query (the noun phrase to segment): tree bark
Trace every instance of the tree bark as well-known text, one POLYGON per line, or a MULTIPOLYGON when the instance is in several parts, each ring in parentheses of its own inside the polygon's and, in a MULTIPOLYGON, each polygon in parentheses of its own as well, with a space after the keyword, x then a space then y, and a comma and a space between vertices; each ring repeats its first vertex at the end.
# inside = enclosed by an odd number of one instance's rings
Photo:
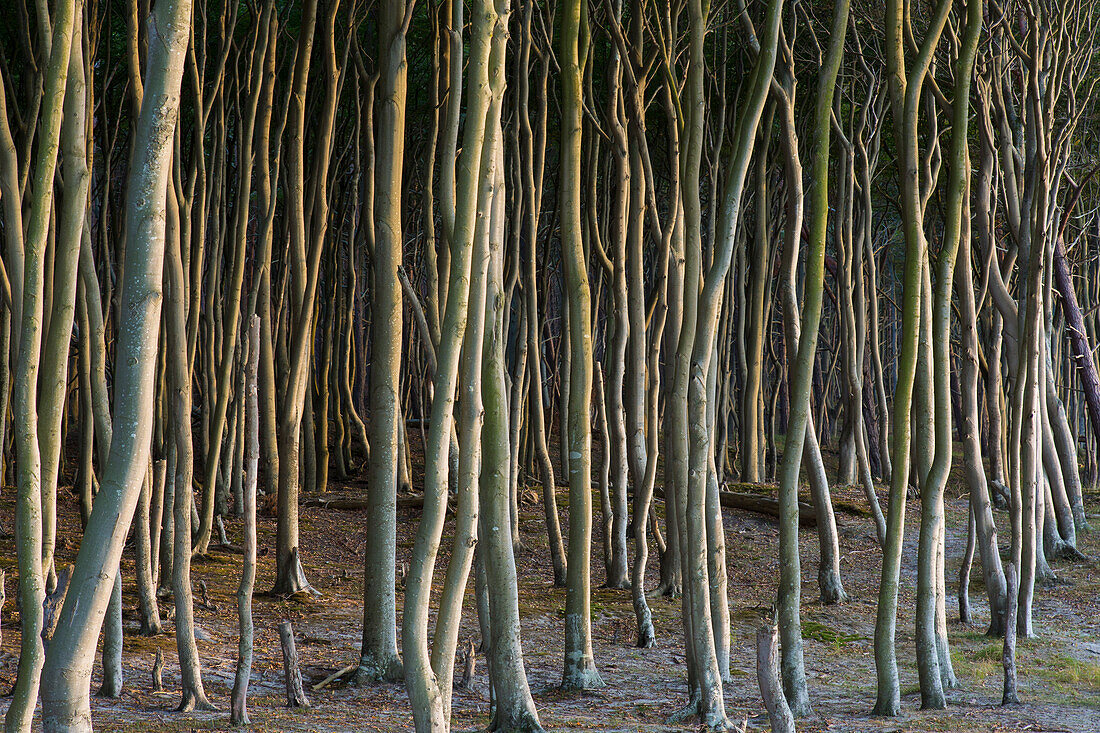
POLYGON ((583 9, 580 0, 568 0, 559 7, 560 22, 558 63, 561 69, 561 98, 560 191, 562 261, 568 302, 569 375, 568 400, 563 402, 567 425, 562 447, 568 446, 567 465, 569 477, 569 521, 565 622, 565 655, 562 685, 563 689, 586 689, 603 686, 603 682, 596 668, 592 653, 590 598, 591 498, 591 438, 590 417, 593 375, 591 295, 580 220, 582 104, 580 41, 583 9))
POLYGON ((116 350, 114 423, 117 428, 99 492, 76 560, 73 582, 44 665, 42 690, 43 728, 50 732, 91 730, 88 690, 96 642, 128 530, 148 466, 153 410, 153 391, 161 307, 166 193, 182 71, 182 61, 190 30, 191 0, 168 0, 156 3, 149 29, 150 39, 145 88, 146 94, 136 126, 135 155, 131 162, 127 200, 127 239, 120 300, 128 327, 120 328, 116 350))
POLYGON ((243 493, 244 530, 242 572, 237 594, 239 628, 238 659, 231 699, 231 723, 238 725, 248 725, 247 699, 253 656, 253 640, 252 597, 255 579, 257 554, 256 519, 256 503, 259 456, 258 370, 260 355, 260 318, 253 314, 249 327, 246 372, 245 413, 246 430, 245 475, 243 493))

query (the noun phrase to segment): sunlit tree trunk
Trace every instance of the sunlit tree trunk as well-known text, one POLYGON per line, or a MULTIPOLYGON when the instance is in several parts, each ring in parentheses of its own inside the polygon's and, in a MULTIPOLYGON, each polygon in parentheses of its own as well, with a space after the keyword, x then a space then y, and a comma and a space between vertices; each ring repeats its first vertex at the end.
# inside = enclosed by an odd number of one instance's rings
MULTIPOLYGON (((56 7, 53 18, 39 18, 45 29, 47 61, 34 161, 27 228, 23 239, 20 317, 11 326, 19 332, 15 363, 12 402, 15 445, 17 495, 15 513, 22 632, 18 672, 11 702, 5 717, 6 731, 29 731, 36 706, 44 659, 41 635, 45 586, 43 567, 44 537, 43 457, 40 446, 38 398, 46 287, 46 254, 54 196, 54 178, 61 141, 62 123, 67 98, 66 87, 71 72, 70 56, 80 63, 81 54, 71 54, 74 43, 79 43, 80 33, 73 31, 81 18, 82 2, 63 2, 56 7)), ((71 137, 65 144, 66 157, 77 151, 84 157, 85 150, 73 151, 71 137)), ((78 246, 78 240, 67 242, 70 247, 78 246)), ((10 242, 20 231, 9 234, 10 242)), ((83 98, 72 103, 83 105, 83 98)))
MULTIPOLYGON (((442 535, 447 504, 450 438, 461 351, 467 328, 470 297, 484 297, 483 293, 471 292, 471 281, 483 282, 483 275, 471 276, 477 224, 489 215, 495 174, 493 138, 500 126, 489 117, 500 114, 500 104, 489 85, 490 49, 498 19, 494 7, 480 2, 471 12, 473 28, 467 92, 467 119, 462 156, 459 161, 458 206, 450 241, 448 292, 437 352, 437 366, 434 372, 432 410, 425 452, 424 507, 418 527, 406 588, 402 634, 405 679, 418 731, 445 731, 449 729, 449 703, 433 668, 428 647, 428 615, 434 568, 442 535)), ((439 620, 455 627, 461 601, 439 620)), ((462 400, 476 399, 466 391, 462 400)), ((447 679, 446 692, 449 697, 450 685, 447 679)))
POLYGON ((110 597, 127 532, 148 467, 153 411, 153 390, 160 321, 166 197, 184 54, 190 29, 191 0, 166 0, 157 3, 149 27, 150 43, 145 80, 145 96, 137 122, 135 144, 128 182, 125 265, 120 298, 128 326, 119 329, 115 372, 114 436, 101 486, 81 544, 71 583, 44 666, 42 693, 43 727, 47 732, 91 731, 88 691, 97 638, 110 597))
MULTIPOLYGON (((488 238, 489 265, 485 288, 486 300, 482 372, 485 412, 482 434, 483 468, 480 481, 481 504, 484 508, 479 518, 479 529, 483 544, 485 571, 488 587, 490 629, 489 654, 492 685, 495 691, 495 709, 490 731, 542 732, 525 671, 521 644, 517 577, 508 516, 509 463, 508 415, 505 379, 503 316, 505 304, 503 281, 505 201, 502 134, 498 115, 493 121, 495 143, 488 149, 494 153, 493 174, 495 178, 488 238)), ((504 40, 501 36, 494 44, 498 80, 497 94, 501 93, 499 78, 503 70, 504 40)), ((506 17, 508 0, 499 0, 495 8, 500 17, 506 17)))
MULTIPOLYGON (((952 140, 949 155, 949 178, 945 210, 945 230, 936 264, 935 292, 932 303, 931 365, 933 373, 932 396, 935 417, 934 456, 927 479, 921 483, 921 515, 917 567, 917 605, 916 628, 917 658, 923 708, 946 708, 944 687, 956 686, 948 652, 937 621, 937 596, 943 583, 941 558, 944 533, 944 492, 952 463, 953 443, 951 396, 951 335, 952 291, 957 256, 962 238, 964 204, 969 191, 970 167, 968 132, 971 87, 976 53, 982 26, 982 0, 972 0, 967 4, 965 34, 956 59, 956 91, 953 102, 952 140)), ((971 278, 968 270, 959 273, 961 278, 971 278)), ((968 240, 961 245, 970 249, 968 240)))
POLYGON ((565 655, 562 687, 566 689, 586 689, 603 686, 592 652, 590 600, 591 496, 591 438, 590 415, 593 373, 591 297, 587 263, 582 239, 581 210, 582 75, 580 46, 583 6, 580 0, 567 0, 558 7, 560 17, 558 63, 561 69, 561 112, 560 175, 561 243, 563 267, 568 304, 569 382, 567 401, 563 393, 563 411, 566 415, 567 428, 562 444, 568 448, 569 500, 569 521, 565 623, 565 655))
POLYGON ((924 81, 951 8, 951 0, 940 0, 934 10, 913 67, 907 71, 903 33, 904 13, 902 0, 888 0, 886 8, 886 50, 891 109, 894 120, 894 134, 901 179, 901 201, 906 247, 903 296, 900 305, 902 323, 899 343, 893 421, 892 470, 886 534, 878 601, 875 637, 875 655, 877 678, 877 698, 874 710, 877 715, 896 716, 900 711, 900 684, 896 662, 895 633, 906 498, 910 467, 911 412, 914 381, 916 377, 921 310, 922 275, 926 260, 927 244, 923 229, 918 150, 918 115, 924 81))
POLYGON ((395 584, 397 471, 400 410, 399 397, 403 311, 397 273, 402 261, 402 181, 407 73, 405 54, 408 6, 405 0, 388 0, 378 5, 379 80, 376 116, 378 135, 374 209, 376 232, 372 265, 373 272, 370 383, 371 446, 367 522, 377 538, 367 546, 365 564, 363 634, 358 675, 360 681, 401 679, 401 662, 397 653, 395 584))

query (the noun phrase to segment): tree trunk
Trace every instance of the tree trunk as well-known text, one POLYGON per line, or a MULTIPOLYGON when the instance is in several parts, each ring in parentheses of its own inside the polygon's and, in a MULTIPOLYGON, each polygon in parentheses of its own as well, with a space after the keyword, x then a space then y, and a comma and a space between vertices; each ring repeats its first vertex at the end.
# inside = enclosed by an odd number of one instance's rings
POLYGON ((21 255, 22 274, 20 312, 18 323, 18 345, 15 362, 13 400, 17 493, 15 513, 22 632, 18 672, 11 702, 5 717, 5 730, 29 730, 36 706, 44 656, 41 637, 45 583, 43 568, 44 538, 43 501, 43 458, 41 454, 37 405, 43 331, 46 251, 54 196, 54 180, 60 140, 67 81, 70 74, 70 51, 80 34, 74 31, 81 15, 82 3, 63 3, 55 10, 51 42, 47 44, 48 63, 45 70, 43 104, 40 115, 29 217, 21 255))
MULTIPOLYGON (((498 114, 490 123, 494 126, 494 144, 489 149, 495 157, 492 173, 495 177, 489 231, 489 263, 485 292, 486 301, 482 372, 485 411, 482 432, 483 469, 480 481, 481 512, 479 530, 483 543, 483 558, 488 590, 491 637, 488 653, 496 704, 490 731, 542 732, 528 683, 522 653, 516 569, 509 526, 509 491, 508 462, 509 440, 503 321, 504 212, 505 200, 502 141, 498 114)), ((494 43, 496 90, 499 95, 503 90, 504 38, 499 36, 494 43)), ((496 13, 505 18, 509 5, 508 0, 497 0, 496 13)))
POLYGON ((259 456, 258 368, 260 357, 260 318, 253 314, 249 327, 246 372, 245 412, 246 434, 245 473, 242 510, 244 521, 243 556, 241 578, 237 594, 239 628, 238 659, 231 699, 231 722, 236 725, 248 725, 247 699, 253 656, 253 640, 252 597, 255 580, 257 553, 256 518, 256 503, 259 456))
POLYGON ((406 15, 411 9, 404 0, 388 0, 379 5, 378 28, 379 60, 377 129, 379 133, 375 178, 378 186, 373 203, 377 228, 373 261, 370 397, 371 401, 371 443, 368 523, 379 539, 368 544, 365 560, 363 636, 357 678, 364 682, 377 680, 394 681, 402 678, 401 661, 397 654, 395 585, 397 464, 400 414, 399 398, 403 308, 397 274, 402 261, 402 219, 401 202, 407 72, 405 63, 406 15))
POLYGON ((568 446, 569 502, 569 521, 565 623, 565 659, 562 685, 564 689, 587 689, 604 685, 593 660, 591 633, 590 591, 591 505, 591 438, 590 417, 593 373, 591 295, 580 220, 582 103, 581 73, 579 51, 582 9, 581 0, 568 0, 559 9, 560 21, 558 62, 561 68, 561 132, 560 191, 562 261, 569 309, 568 330, 569 377, 568 400, 562 402, 568 425, 561 444, 568 446))
POLYGON ((87 695, 98 632, 109 599, 125 539, 148 467, 153 411, 153 390, 160 318, 166 196, 184 55, 190 30, 191 0, 167 0, 157 3, 152 20, 144 99, 137 123, 134 151, 140 151, 131 162, 126 210, 127 238, 120 300, 127 326, 119 329, 114 376, 117 399, 113 417, 119 439, 111 441, 110 456, 104 470, 102 484, 77 557, 72 583, 43 670, 42 702, 44 731, 90 731, 91 719, 87 695))

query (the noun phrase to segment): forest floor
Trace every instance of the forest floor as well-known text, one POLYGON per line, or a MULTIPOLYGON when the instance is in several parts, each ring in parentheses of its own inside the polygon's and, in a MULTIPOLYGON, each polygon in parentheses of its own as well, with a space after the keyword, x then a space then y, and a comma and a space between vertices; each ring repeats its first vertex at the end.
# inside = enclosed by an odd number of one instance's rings
MULTIPOLYGON (((805 655, 814 715, 798 723, 799 731, 1100 731, 1100 496, 1090 493, 1085 504, 1097 530, 1078 539, 1089 561, 1055 562, 1058 584, 1037 590, 1035 609, 1037 639, 1022 640, 1018 652, 1023 706, 1001 708, 1001 643, 984 635, 988 619, 979 566, 972 573, 973 624, 960 625, 955 590, 965 539, 968 505, 960 483, 953 479, 948 491, 947 579, 952 657, 962 687, 950 692, 947 711, 920 711, 913 643, 917 502, 909 502, 898 625, 898 651, 903 693, 902 715, 892 719, 870 717, 876 688, 872 646, 880 556, 860 491, 835 490, 847 604, 821 606, 816 585, 817 539, 814 529, 801 530, 805 655)), ((309 578, 322 595, 304 600, 255 597, 256 646, 249 703, 253 731, 411 731, 411 716, 404 687, 396 684, 357 688, 337 683, 315 693, 309 687, 356 660, 361 628, 363 551, 370 534, 361 513, 303 506, 301 511, 302 557, 309 578), (282 662, 276 624, 292 620, 311 709, 284 708, 282 662)), ((658 647, 636 649, 630 591, 599 588, 604 576, 599 544, 594 545, 592 613, 595 657, 606 687, 570 695, 557 689, 562 667, 564 590, 553 587, 540 505, 525 500, 519 525, 523 544, 517 555, 526 668, 542 722, 547 731, 665 731, 694 729, 668 722, 687 701, 678 599, 651 598, 658 647)), ((126 687, 120 700, 93 699, 93 719, 99 731, 229 729, 228 700, 236 664, 236 595, 240 555, 218 552, 193 564, 192 581, 206 580, 215 609, 196 604, 196 621, 207 638, 199 642, 206 689, 218 712, 176 713, 179 677, 171 622, 159 638, 139 637, 132 550, 123 562, 126 687), (165 652, 165 693, 153 693, 150 672, 157 648, 165 652)), ((754 641, 759 618, 774 602, 778 573, 776 524, 770 517, 724 509, 732 628, 731 683, 725 686, 727 709, 735 724, 747 720, 749 730, 768 728, 756 681, 754 641)), ((19 643, 14 544, 9 535, 0 541, 0 566, 8 570, 0 660, 0 690, 9 690, 16 674, 19 643)), ((486 670, 480 659, 471 689, 454 691, 454 730, 475 731, 487 725, 489 710, 486 670)), ((274 518, 261 517, 258 592, 271 588, 274 577, 274 518)), ((418 510, 402 510, 399 519, 399 564, 410 554, 418 510)), ((79 537, 75 499, 62 490, 59 537, 79 537)), ((460 641, 478 639, 471 581, 460 641)), ((0 495, 0 530, 12 532, 13 488, 0 495)), ((360 483, 332 482, 329 496, 361 496, 366 488, 360 483)), ((63 538, 59 548, 60 562, 72 562, 77 547, 63 538)), ((658 561, 651 559, 648 587, 657 587, 658 561)), ((228 521, 230 541, 239 542, 240 522, 228 521)), ((997 511, 997 521, 1006 544, 1008 515, 997 511)), ((566 507, 567 490, 560 489, 559 506, 566 507)))

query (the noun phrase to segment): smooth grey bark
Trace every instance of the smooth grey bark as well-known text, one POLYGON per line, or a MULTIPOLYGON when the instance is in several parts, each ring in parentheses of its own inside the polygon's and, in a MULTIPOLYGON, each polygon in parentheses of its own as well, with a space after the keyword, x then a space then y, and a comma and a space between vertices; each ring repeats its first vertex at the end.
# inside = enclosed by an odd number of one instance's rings
POLYGON ((181 701, 177 710, 213 709, 205 695, 194 627, 194 613, 191 580, 192 532, 194 504, 193 484, 194 468, 194 450, 192 428, 192 384, 186 351, 187 287, 184 274, 175 190, 169 189, 167 238, 164 261, 164 274, 167 305, 165 309, 165 326, 168 360, 167 380, 170 397, 169 411, 176 452, 172 513, 174 527, 172 541, 174 560, 171 577, 171 587, 175 610, 175 634, 181 673, 181 701))
POLYGON ((779 654, 779 638, 777 626, 769 624, 757 628, 756 641, 756 663, 758 682, 763 700, 770 719, 772 733, 795 733, 796 729, 794 717, 785 697, 780 679, 778 658, 779 654))
MULTIPOLYGON (((956 686, 947 644, 943 606, 944 494, 952 462, 953 444, 950 373, 952 360, 950 346, 953 278, 963 232, 963 214, 969 189, 970 163, 968 136, 970 88, 982 24, 982 5, 980 0, 973 0, 967 4, 965 33, 956 58, 956 92, 953 104, 953 124, 943 243, 936 261, 937 273, 932 309, 930 365, 933 371, 932 398, 934 405, 934 455, 926 481, 921 481, 921 520, 918 551, 916 638, 918 667, 923 708, 944 708, 947 704, 943 688, 956 686)), ((960 277, 970 278, 971 273, 965 270, 960 277)))
POLYGON ((376 173, 377 187, 373 204, 376 228, 373 263, 370 396, 371 442, 367 522, 379 539, 368 544, 365 556, 364 605, 363 633, 357 679, 362 682, 378 680, 395 681, 404 676, 397 648, 395 582, 396 550, 396 509, 401 411, 399 401, 403 307, 397 271, 401 265, 403 247, 402 230, 401 187, 404 152, 405 104, 407 73, 405 58, 406 35, 412 4, 402 0, 380 2, 377 29, 379 60, 377 127, 380 133, 377 148, 376 173))
MULTIPOLYGON (((977 311, 971 260, 973 247, 991 237, 991 184, 995 157, 987 125, 978 125, 981 142, 977 179, 974 225, 978 241, 972 242, 970 234, 969 195, 964 202, 963 235, 957 266, 960 275, 955 281, 959 312, 961 350, 960 357, 961 365, 959 378, 961 418, 958 428, 963 445, 963 464, 970 492, 971 519, 990 606, 989 635, 1003 635, 1006 598, 1006 582, 1000 556, 982 449, 980 432, 981 420, 978 399, 979 366, 978 353, 977 311)), ((986 95, 980 93, 977 98, 978 118, 988 118, 988 101, 986 95)), ((990 443, 1000 447, 1000 424, 991 420, 989 424, 990 443)), ((990 362, 990 373, 994 371, 993 359, 999 367, 1000 353, 993 352, 986 355, 990 362)), ((987 403, 999 399, 999 376, 996 395, 986 391, 987 403)), ((993 464, 993 478, 998 480, 997 469, 993 464)))
MULTIPOLYGON (((503 79, 503 56, 499 47, 496 10, 490 3, 480 3, 471 9, 474 24, 467 89, 467 121, 459 175, 460 196, 450 239, 448 288, 434 374, 430 424, 425 446, 424 507, 417 528, 403 610, 402 643, 405 679, 418 731, 448 731, 450 679, 446 680, 446 695, 430 657, 428 628, 432 582, 446 515, 450 461, 451 433, 463 342, 467 332, 470 298, 484 298, 484 292, 473 292, 471 282, 483 282, 485 247, 474 240, 485 234, 485 220, 490 217, 497 175, 495 146, 501 145, 499 124, 503 79), (475 253, 484 259, 477 261, 478 274, 472 275, 475 253), (490 61, 498 66, 490 74, 490 61)), ((451 644, 447 668, 453 667, 454 645, 457 640, 457 616, 462 607, 460 595, 445 610, 441 605, 439 623, 455 628, 452 633, 440 638, 444 645, 451 644)), ((461 585, 464 589, 470 563, 459 556, 456 569, 466 563, 461 585)), ((464 391, 462 400, 473 399, 469 392, 464 391)), ((504 436, 505 448, 509 447, 508 435, 504 436)))
POLYGON ((254 634, 252 611, 252 595, 255 581, 257 552, 256 519, 256 503, 258 472, 260 454, 259 439, 258 374, 260 339, 260 317, 253 314, 249 325, 246 373, 245 413, 246 433, 243 498, 244 532, 242 570, 237 596, 239 629, 238 658, 231 698, 231 723, 248 725, 247 698, 253 656, 254 634))
MULTIPOLYGON (((801 329, 796 287, 798 248, 801 237, 804 207, 803 182, 803 169, 799 152, 795 118, 793 78, 788 71, 789 85, 777 85, 775 94, 780 108, 781 141, 784 153, 784 179, 786 187, 786 211, 787 223, 781 257, 779 295, 783 316, 784 349, 787 354, 797 355, 801 329)), ((820 600, 826 604, 838 603, 848 599, 841 580, 839 538, 827 478, 812 416, 808 416, 805 425, 805 469, 808 475, 816 515, 819 546, 818 581, 820 600)))
POLYGON ((1006 570, 1006 585, 1008 593, 1008 598, 1005 616, 1005 631, 1002 652, 1002 663, 1004 674, 1002 705, 1020 704, 1017 687, 1017 672, 1015 660, 1016 644, 1017 599, 1018 583, 1016 569, 1014 563, 1008 563, 1006 570))
POLYGON ((559 7, 560 22, 558 62, 561 68, 562 99, 560 180, 561 242, 565 286, 568 296, 568 349, 562 349, 568 360, 568 397, 563 383, 562 410, 567 426, 562 443, 569 480, 569 521, 565 622, 565 655, 562 685, 563 689, 587 689, 604 685, 593 659, 591 632, 590 594, 591 504, 591 438, 590 415, 592 396, 593 363, 591 295, 580 220, 582 99, 580 43, 583 6, 581 0, 568 0, 559 7))
POLYGON ((116 700, 121 696, 124 680, 122 663, 123 641, 122 614, 122 596, 121 573, 116 572, 103 630, 101 661, 103 673, 103 680, 97 696, 116 700))
POLYGON ((34 175, 26 233, 23 238, 20 318, 11 325, 18 333, 12 398, 17 490, 15 513, 22 632, 18 670, 12 700, 5 716, 5 731, 29 731, 35 710, 44 658, 41 634, 43 626, 42 603, 46 592, 43 568, 43 459, 40 444, 37 404, 45 304, 45 263, 54 194, 54 180, 59 149, 72 45, 81 34, 74 32, 83 4, 65 2, 54 11, 52 34, 48 15, 40 19, 45 28, 44 38, 48 60, 45 72, 43 101, 34 156, 34 175))
MULTIPOLYGON (((317 0, 309 0, 303 9, 297 59, 294 67, 291 109, 288 118, 291 123, 288 174, 291 181, 287 210, 290 245, 289 274, 293 274, 285 316, 285 387, 281 402, 277 427, 280 467, 277 507, 276 566, 275 594, 315 593, 306 577, 300 558, 298 518, 298 499, 301 477, 310 485, 310 473, 300 477, 299 469, 315 468, 308 452, 302 449, 302 421, 311 379, 309 368, 312 361, 313 326, 317 313, 317 294, 329 216, 328 170, 331 159, 339 76, 336 70, 335 21, 338 3, 327 5, 322 20, 320 54, 323 60, 323 96, 313 122, 316 129, 310 174, 313 184, 308 217, 304 192, 306 172, 304 145, 306 134, 306 95, 317 12, 317 0)), ((391 273, 394 289, 400 296, 395 274, 391 273)), ((307 432, 307 444, 315 438, 312 432, 307 432)))
POLYGON ((156 597, 156 588, 153 578, 153 569, 152 544, 150 530, 150 505, 152 495, 158 491, 162 493, 166 476, 164 470, 166 466, 164 459, 159 459, 151 467, 142 486, 135 529, 135 561, 142 622, 140 633, 147 636, 156 636, 162 632, 160 615, 156 597))
MULTIPOLYGON (((517 580, 509 517, 508 402, 505 378, 504 333, 503 328, 505 301, 503 293, 504 241, 504 211, 505 199, 502 142, 493 144, 495 181, 489 230, 489 264, 484 297, 486 321, 483 337, 482 384, 485 409, 481 441, 483 462, 480 483, 480 498, 483 509, 479 516, 479 527, 488 592, 490 639, 488 653, 496 705, 490 730, 505 732, 542 732, 527 680, 522 651, 517 580)), ((495 8, 500 17, 506 17, 509 0, 499 0, 495 8)), ((494 50, 500 57, 498 75, 503 73, 503 44, 494 50)), ((494 138, 501 138, 498 118, 492 122, 497 127, 494 138)))
MULTIPOLYGON (((481 466, 481 436, 484 413, 481 382, 486 300, 484 291, 488 265, 488 217, 478 217, 473 240, 474 251, 471 260, 468 308, 459 375, 462 391, 459 408, 458 437, 460 447, 457 477, 457 508, 454 531, 454 548, 447 569, 431 648, 431 668, 437 677, 442 701, 442 719, 449 725, 455 655, 466 588, 479 537, 479 477, 481 466)), ((478 588, 478 616, 483 625, 483 644, 489 644, 487 588, 478 588)), ((484 576, 484 563, 480 562, 479 576, 484 576)))
POLYGON ((914 64, 907 71, 905 58, 904 15, 901 0, 888 0, 886 8, 886 50, 890 100, 894 121, 894 134, 899 164, 902 173, 901 198, 906 249, 901 310, 902 324, 898 352, 897 378, 894 403, 892 472, 874 642, 877 682, 875 714, 892 717, 900 713, 900 690, 895 647, 896 615, 905 515, 906 494, 909 480, 912 401, 918 358, 924 269, 927 258, 927 242, 923 228, 917 124, 924 83, 952 4, 949 0, 940 0, 934 10, 914 64))
POLYGON ((130 165, 127 196, 127 237, 120 297, 126 326, 119 329, 115 367, 114 436, 102 481, 76 561, 73 578, 46 660, 42 680, 43 728, 51 733, 91 730, 88 690, 97 637, 111 594, 126 535, 148 466, 153 414, 153 390, 159 337, 165 228, 164 215, 172 148, 172 135, 178 110, 183 57, 190 31, 191 0, 165 0, 156 4, 149 25, 150 42, 145 79, 145 95, 135 129, 135 152, 130 165))
POLYGON ((823 296, 826 241, 829 205, 828 175, 833 94, 843 55, 850 3, 846 0, 836 3, 830 45, 818 78, 818 94, 815 107, 810 202, 810 249, 807 255, 806 281, 801 319, 802 332, 799 339, 791 376, 790 397, 791 410, 780 471, 780 575, 778 595, 778 625, 782 643, 781 667, 784 692, 792 713, 797 717, 809 715, 810 707, 802 650, 800 611, 801 585, 797 500, 799 475, 810 409, 810 398, 823 296))
POLYGON ((38 435, 42 464, 42 561, 47 593, 57 584, 54 563, 57 528, 56 508, 59 466, 64 439, 62 432, 63 418, 67 397, 69 349, 74 323, 79 254, 87 214, 90 179, 86 134, 86 114, 90 101, 85 76, 82 24, 79 19, 74 25, 64 103, 60 145, 63 159, 61 169, 65 182, 54 231, 52 276, 47 280, 49 299, 46 306, 37 399, 38 435))
MULTIPOLYGON (((611 157, 614 171, 609 171, 608 238, 611 264, 610 283, 609 335, 604 356, 604 399, 609 440, 604 445, 606 456, 610 461, 610 561, 606 567, 606 586, 610 588, 624 588, 629 586, 627 549, 629 456, 624 391, 626 371, 626 355, 630 331, 627 277, 627 241, 629 236, 628 209, 632 174, 622 95, 623 59, 618 46, 612 45, 606 67, 609 106, 606 112, 606 125, 611 137, 611 157)), ((622 0, 614 0, 611 10, 614 16, 608 22, 619 23, 622 12, 622 0)))

